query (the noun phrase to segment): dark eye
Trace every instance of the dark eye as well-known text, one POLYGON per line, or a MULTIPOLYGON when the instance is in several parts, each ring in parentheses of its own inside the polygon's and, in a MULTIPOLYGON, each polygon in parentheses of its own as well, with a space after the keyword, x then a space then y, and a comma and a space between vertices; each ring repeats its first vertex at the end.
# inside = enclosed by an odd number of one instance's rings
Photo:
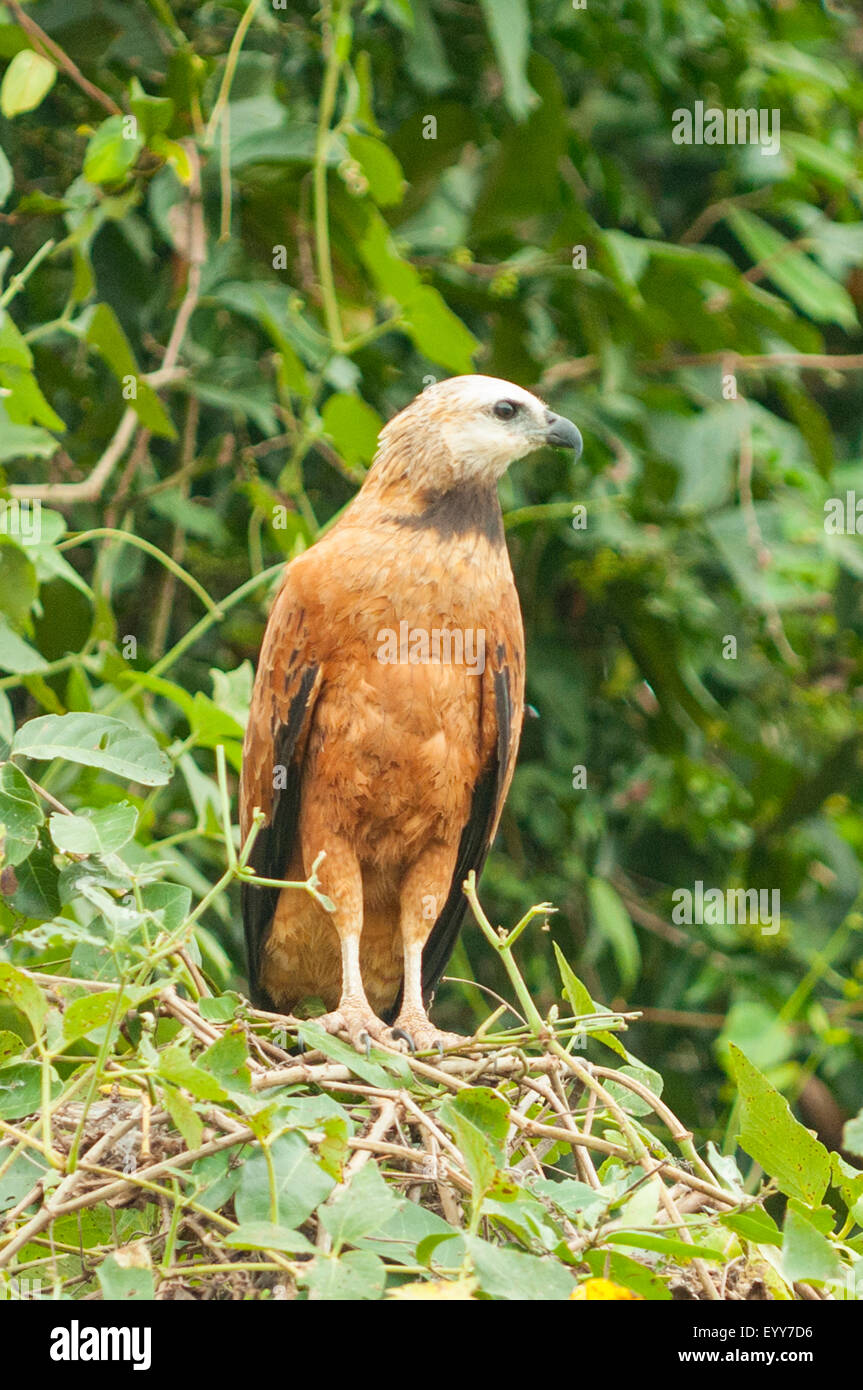
POLYGON ((496 417, 502 420, 510 420, 518 413, 519 405, 515 402, 508 400, 501 400, 494 405, 493 412, 496 417))

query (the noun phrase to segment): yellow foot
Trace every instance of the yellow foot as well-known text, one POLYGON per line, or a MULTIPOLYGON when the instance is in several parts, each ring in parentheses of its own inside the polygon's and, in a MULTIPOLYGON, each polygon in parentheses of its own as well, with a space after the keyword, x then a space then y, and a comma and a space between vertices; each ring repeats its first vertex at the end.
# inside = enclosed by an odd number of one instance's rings
POLYGON ((345 1036, 357 1051, 366 1053, 373 1042, 385 1043, 391 1047, 393 1043, 389 1028, 373 1011, 367 1003, 361 1004, 343 1000, 337 1009, 315 1019, 315 1023, 323 1027, 329 1034, 345 1036))
POLYGON ((463 1045, 469 1040, 461 1035, 437 1029, 425 1015, 402 1013, 396 1020, 391 1029, 391 1037, 406 1043, 411 1052, 436 1051, 440 1052, 463 1045))

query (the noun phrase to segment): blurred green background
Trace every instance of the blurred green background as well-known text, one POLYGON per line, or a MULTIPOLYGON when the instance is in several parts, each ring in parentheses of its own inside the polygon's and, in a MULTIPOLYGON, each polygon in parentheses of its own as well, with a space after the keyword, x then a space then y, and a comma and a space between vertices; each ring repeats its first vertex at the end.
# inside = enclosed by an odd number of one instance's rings
MULTIPOLYGON (((852 5, 774 0, 483 0, 371 0, 368 4, 184 3, 180 0, 35 0, 0 7, 0 225, 4 282, 0 334, 0 459, 6 484, 44 500, 42 545, 0 544, 0 718, 3 728, 45 712, 108 709, 157 734, 178 768, 170 786, 142 792, 132 861, 203 896, 222 868, 213 747, 224 742, 235 782, 244 706, 274 580, 241 585, 307 546, 352 496, 372 457, 378 426, 434 378, 475 370, 521 382, 578 423, 586 439, 580 463, 549 450, 515 466, 500 488, 528 636, 528 698, 540 717, 527 721, 516 779, 481 892, 491 918, 509 924, 547 898, 560 912, 521 939, 519 961, 543 1010, 560 1001, 553 938, 599 1001, 644 1012, 628 1045, 665 1076, 668 1104, 701 1134, 721 1141, 733 1116, 724 1060, 735 1040, 833 1144, 863 1102, 863 978, 860 853, 863 842, 863 538, 825 527, 825 501, 863 494, 861 459, 863 248, 863 21, 852 5), (781 891, 781 928, 672 922, 672 892, 697 882, 781 891), (779 112, 782 148, 675 143, 675 113, 697 105, 779 112), (225 613, 214 617, 175 567, 189 573, 225 613), (68 532, 119 529, 71 543, 68 532)), ((42 830, 1 886, 0 923, 13 959, 61 967, 74 950, 56 919, 77 915, 42 830)), ((221 985, 243 979, 238 897, 214 903, 200 933, 205 967, 221 985)), ((91 769, 54 765, 49 790, 72 808, 104 806, 128 794, 91 769)), ((497 960, 469 924, 449 971, 508 994, 497 960)), ((471 1030, 492 1006, 476 987, 442 985, 435 1014, 441 1026, 471 1030)))

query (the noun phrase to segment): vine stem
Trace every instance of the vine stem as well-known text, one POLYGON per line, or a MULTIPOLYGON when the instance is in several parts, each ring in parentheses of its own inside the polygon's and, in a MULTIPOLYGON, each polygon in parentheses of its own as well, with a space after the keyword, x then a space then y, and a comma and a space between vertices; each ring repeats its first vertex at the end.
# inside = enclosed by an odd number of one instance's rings
POLYGON ((256 12, 260 0, 250 0, 239 22, 231 42, 219 91, 205 131, 204 144, 208 147, 212 145, 221 118, 228 101, 241 49, 256 12))

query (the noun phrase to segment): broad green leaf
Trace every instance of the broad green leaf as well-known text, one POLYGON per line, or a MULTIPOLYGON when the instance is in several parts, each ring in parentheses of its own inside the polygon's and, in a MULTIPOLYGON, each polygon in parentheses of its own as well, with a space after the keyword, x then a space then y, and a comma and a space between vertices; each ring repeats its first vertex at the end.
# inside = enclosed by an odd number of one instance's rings
POLYGON ((481 1203, 488 1194, 504 1200, 515 1193, 515 1186, 504 1178, 501 1171, 505 1161, 504 1142, 507 1131, 508 1107, 502 1097, 485 1087, 464 1088, 442 1107, 441 1117, 453 1130, 472 1181, 474 1203, 481 1203))
POLYGON ((850 1153, 863 1157, 863 1109, 858 1115, 845 1123, 843 1134, 843 1147, 850 1153))
POLYGON ((133 838, 137 821, 137 811, 130 803, 121 802, 96 810, 86 810, 78 814, 70 815, 55 813, 50 817, 49 828, 52 839, 58 850, 68 854, 91 855, 101 855, 118 851, 133 838))
POLYGON ((11 119, 17 115, 37 108, 54 84, 57 74, 57 67, 46 58, 27 47, 14 55, 5 72, 0 87, 0 110, 5 117, 11 119))
POLYGON ((804 253, 796 248, 777 230, 747 209, 733 206, 726 215, 729 225, 757 265, 761 266, 769 279, 792 300, 796 306, 818 322, 833 322, 853 333, 859 331, 859 323, 854 303, 847 291, 804 253))
MULTIPOLYGON (((557 942, 553 942, 555 955, 561 978, 563 995, 569 1002, 575 1015, 586 1016, 602 1012, 601 1008, 595 1004, 586 988, 571 969, 557 942)), ((607 1030, 591 1031, 590 1036, 603 1043, 625 1059, 628 1055, 621 1041, 612 1033, 607 1030)))
POLYGON ((349 466, 369 465, 375 453, 378 437, 383 421, 376 411, 357 396, 344 393, 336 393, 328 398, 321 413, 324 428, 340 455, 349 466))
POLYGON ((250 1250, 273 1250, 291 1254, 312 1254, 315 1249, 311 1242, 299 1231, 273 1225, 265 1221, 244 1222, 236 1229, 221 1237, 223 1243, 233 1249, 250 1250))
POLYGON ((795 1119, 786 1100, 736 1046, 730 1044, 732 1072, 739 1089, 741 1112, 740 1146, 775 1179, 783 1192, 810 1204, 820 1203, 830 1181, 830 1157, 826 1148, 795 1119))
POLYGON ((581 1220, 589 1227, 595 1226, 606 1211, 612 1198, 612 1193, 594 1189, 585 1183, 570 1178, 552 1179, 541 1178, 531 1181, 531 1190, 547 1198, 568 1216, 581 1220))
POLYGON ((90 138, 85 154, 83 170, 85 178, 91 183, 98 185, 111 185, 123 182, 137 160, 144 142, 137 128, 137 123, 122 115, 115 115, 105 120, 90 138))
POLYGON ((170 1046, 159 1054, 159 1072, 167 1080, 187 1090, 195 1099, 224 1102, 229 1098, 227 1090, 215 1077, 196 1064, 180 1046, 170 1046))
POLYGON ((40 844, 22 861, 16 866, 15 873, 17 885, 12 896, 12 902, 16 910, 26 917, 50 921, 60 910, 60 900, 58 892, 58 872, 53 860, 53 854, 40 844))
POLYGON ((594 924, 611 946, 624 990, 631 988, 638 976, 641 960, 638 940, 626 909, 616 890, 603 879, 589 878, 588 883, 588 897, 594 924))
POLYGON ((325 1171, 300 1133, 294 1131, 280 1135, 270 1146, 270 1157, 275 1177, 275 1193, 271 1192, 268 1164, 260 1148, 255 1149, 243 1164, 235 1200, 237 1219, 241 1224, 272 1220, 272 1197, 276 1199, 278 1227, 291 1230, 302 1224, 335 1187, 335 1179, 325 1171))
POLYGON ((781 1246, 782 1236, 776 1223, 770 1215, 757 1206, 748 1210, 721 1214, 720 1218, 721 1224, 749 1242, 759 1245, 770 1245, 781 1246))
POLYGON ((13 741, 13 754, 46 761, 56 758, 103 769, 129 781, 136 781, 148 786, 162 786, 171 779, 170 762, 150 734, 138 731, 116 719, 101 715, 85 713, 72 713, 64 715, 46 715, 30 720, 19 729, 13 741))
POLYGON ((406 1062, 395 1054, 386 1054, 373 1048, 368 1058, 360 1054, 348 1043, 331 1035, 311 1020, 302 1021, 299 1031, 300 1036, 306 1047, 321 1051, 332 1060, 346 1066, 357 1076, 369 1085, 385 1088, 397 1088, 406 1082, 411 1085, 412 1076, 406 1062))
POLYGON ((400 1201, 384 1180, 374 1162, 367 1162, 347 1186, 333 1196, 330 1201, 319 1209, 319 1219, 332 1238, 336 1252, 345 1244, 354 1245, 361 1239, 370 1237, 379 1232, 398 1212, 400 1201))
POLYGON ((37 843, 39 829, 44 822, 44 817, 39 800, 22 773, 12 763, 5 763, 0 769, 0 826, 4 827, 5 835, 2 846, 3 862, 14 866, 26 859, 37 843))
POLYGON ((151 1269, 133 1266, 127 1267, 120 1264, 114 1255, 109 1255, 97 1269, 97 1275, 104 1299, 112 1302, 151 1301, 155 1298, 155 1289, 154 1276, 151 1269))
POLYGON ((38 651, 22 639, 9 625, 5 618, 0 617, 0 669, 18 674, 29 674, 43 671, 48 664, 38 651))
POLYGON ((527 0, 480 0, 503 80, 505 100, 515 120, 522 121, 538 100, 528 80, 526 70, 530 49, 530 17, 527 0))
POLYGON ((193 1151, 201 1145, 203 1131, 203 1122, 191 1103, 178 1089, 166 1083, 162 1089, 161 1093, 164 1104, 176 1128, 182 1136, 189 1150, 193 1151))
POLYGON ((46 429, 13 423, 0 404, 0 463, 23 458, 51 458, 59 447, 59 443, 46 429))
MULTIPOLYGON (((42 1065, 36 1061, 25 1060, 0 1066, 0 1118, 15 1120, 39 1110, 42 1104, 42 1065)), ((61 1083, 55 1071, 49 1068, 51 1099, 55 1099, 59 1093, 61 1083)), ((32 1168, 30 1187, 38 1174, 32 1168)))
POLYGON ((0 961, 0 995, 6 996, 27 1018, 36 1036, 41 1033, 48 1007, 44 993, 36 983, 9 963, 0 961))
POLYGON ((498 1247, 478 1237, 466 1236, 465 1240, 481 1290, 496 1299, 518 1301, 549 1301, 569 1299, 576 1284, 572 1273, 563 1265, 553 1260, 498 1247))
POLYGON ((372 136, 359 134, 348 135, 348 146, 350 153, 360 166, 368 182, 370 195, 381 208, 401 202, 406 185, 401 166, 389 147, 382 141, 372 136))
POLYGON ((823 1281, 839 1278, 842 1269, 837 1250, 807 1217, 790 1205, 784 1222, 781 1264, 782 1270, 789 1283, 799 1280, 812 1280, 823 1281))
POLYGON ((69 1043, 85 1037, 95 1030, 106 1026, 113 1015, 118 1023, 122 1020, 129 1002, 125 997, 118 1000, 116 991, 105 991, 76 999, 68 1004, 63 1015, 62 1035, 65 1042, 69 1043))
POLYGON ((238 1090, 247 1095, 250 1087, 250 1080, 248 1048, 242 1024, 233 1024, 228 1027, 215 1042, 202 1053, 198 1060, 200 1066, 214 1076, 228 1091, 238 1090))
POLYGON ((124 388, 124 397, 146 427, 156 434, 169 439, 176 439, 176 431, 163 405, 153 389, 142 377, 127 338, 113 309, 106 303, 100 303, 80 317, 78 327, 84 331, 85 340, 96 349, 112 373, 124 388))
POLYGON ((308 1288, 310 1298, 317 1300, 344 1301, 376 1300, 382 1297, 386 1282, 386 1273, 383 1263, 379 1257, 369 1252, 361 1251, 350 1251, 338 1257, 318 1255, 310 1264, 304 1265, 297 1280, 308 1288))
POLYGON ((620 1252, 603 1249, 593 1249, 585 1252, 584 1260, 594 1276, 606 1278, 629 1289, 633 1292, 650 1301, 671 1301, 672 1295, 665 1282, 643 1264, 620 1252))

